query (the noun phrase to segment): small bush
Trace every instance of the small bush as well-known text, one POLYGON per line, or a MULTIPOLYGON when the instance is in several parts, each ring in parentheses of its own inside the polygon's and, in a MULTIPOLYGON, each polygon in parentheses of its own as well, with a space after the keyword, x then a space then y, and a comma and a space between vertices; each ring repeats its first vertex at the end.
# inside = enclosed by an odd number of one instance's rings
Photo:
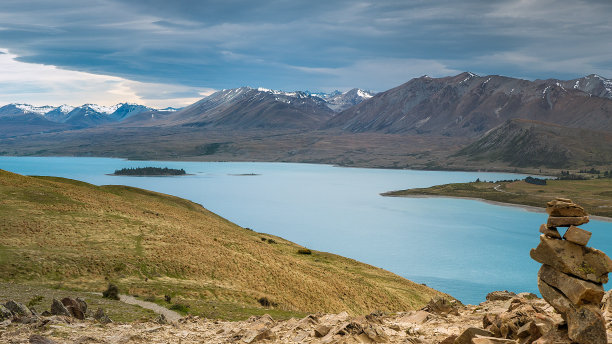
POLYGON ((175 303, 168 308, 171 310, 173 310, 182 313, 187 313, 190 307, 189 305, 179 303, 175 303))
POLYGON ((267 239, 265 237, 261 237, 261 239, 262 241, 266 241, 267 239))
POLYGON ((309 249, 300 249, 296 252, 299 254, 307 255, 311 255, 312 253, 313 252, 309 249))
POLYGON ((30 299, 26 305, 29 308, 33 307, 41 303, 43 299, 43 296, 37 295, 30 299))
POLYGON ((119 290, 117 286, 113 284, 109 284, 107 290, 106 289, 103 293, 103 297, 115 300, 119 300, 119 290))
POLYGON ((260 304, 261 306, 266 307, 274 307, 278 304, 270 300, 266 297, 262 297, 257 300, 260 304))
POLYGON ((267 242, 270 244, 276 244, 276 241, 272 239, 267 239, 267 242))
POLYGON ((164 298, 167 303, 171 303, 172 298, 171 296, 166 294, 165 296, 164 294, 164 298))

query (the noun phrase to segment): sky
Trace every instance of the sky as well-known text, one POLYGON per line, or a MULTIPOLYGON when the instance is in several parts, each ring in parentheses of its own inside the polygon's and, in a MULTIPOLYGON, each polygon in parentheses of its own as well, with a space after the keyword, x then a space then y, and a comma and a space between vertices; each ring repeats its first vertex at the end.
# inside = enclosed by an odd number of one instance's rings
POLYGON ((172 0, 1 0, 0 9, 0 105, 15 102, 43 105, 98 103, 108 105, 126 101, 157 107, 188 105, 217 90, 246 86, 285 90, 345 91, 355 87, 380 92, 426 74, 437 78, 469 71, 481 75, 496 74, 527 79, 549 78, 572 79, 594 73, 612 79, 612 0, 314 0, 172 0))

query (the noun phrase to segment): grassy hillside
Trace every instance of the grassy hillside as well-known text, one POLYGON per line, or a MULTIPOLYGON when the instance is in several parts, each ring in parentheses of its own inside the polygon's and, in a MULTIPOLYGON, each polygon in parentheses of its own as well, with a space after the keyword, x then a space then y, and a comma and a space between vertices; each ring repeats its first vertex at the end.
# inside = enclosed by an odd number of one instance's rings
POLYGON ((337 312, 346 310, 354 314, 365 313, 376 310, 397 311, 421 307, 438 292, 380 269, 332 254, 313 251, 311 255, 298 254, 300 246, 277 237, 242 228, 187 200, 126 186, 97 186, 72 180, 50 177, 27 177, 0 170, 0 279, 38 286, 44 285, 83 290, 102 291, 110 281, 119 285, 121 291, 162 303, 164 295, 172 295, 172 304, 189 305, 189 312, 206 316, 234 319, 267 312, 280 317, 307 312, 337 312), (264 297, 272 303, 271 310, 264 309, 257 300, 264 297))
POLYGON ((456 183, 433 186, 428 188, 418 188, 388 192, 382 195, 389 196, 408 196, 422 195, 478 198, 486 200, 539 207, 545 207, 547 202, 557 197, 569 198, 582 206, 592 215, 612 217, 612 179, 604 179, 576 180, 548 180, 546 185, 539 185, 529 184, 524 181, 502 182, 495 183, 489 182, 456 183))

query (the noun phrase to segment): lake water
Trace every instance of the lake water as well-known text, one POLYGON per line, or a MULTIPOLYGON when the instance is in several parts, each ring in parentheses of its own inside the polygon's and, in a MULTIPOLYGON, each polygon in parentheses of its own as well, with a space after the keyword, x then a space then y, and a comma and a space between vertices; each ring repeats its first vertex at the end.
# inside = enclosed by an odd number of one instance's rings
MULTIPOLYGON (((312 249, 335 253, 386 269, 404 277, 448 293, 466 303, 483 302, 487 293, 496 290, 537 293, 536 275, 540 265, 530 259, 529 250, 538 245, 540 224, 546 222, 547 214, 530 212, 516 207, 499 206, 477 201, 445 198, 397 198, 383 197, 378 194, 390 190, 430 186, 444 183, 521 178, 525 176, 503 173, 394 170, 335 167, 326 165, 274 163, 148 162, 101 158, 5 157, 0 157, 0 168, 25 175, 51 175, 76 179, 99 185, 121 184, 134 186, 187 198, 244 227, 280 236, 312 249), (117 168, 155 166, 184 169, 193 175, 177 177, 131 177, 106 175, 117 168), (257 174, 252 177, 239 174, 257 174)), ((582 227, 593 232, 590 245, 612 254, 612 223, 592 221, 582 227)))

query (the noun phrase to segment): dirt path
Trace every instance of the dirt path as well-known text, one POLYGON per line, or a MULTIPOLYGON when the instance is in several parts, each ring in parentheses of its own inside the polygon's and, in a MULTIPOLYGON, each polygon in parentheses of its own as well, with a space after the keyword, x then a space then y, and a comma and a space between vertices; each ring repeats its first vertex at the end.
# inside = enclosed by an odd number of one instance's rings
MULTIPOLYGON (((174 311, 170 310, 155 303, 141 300, 135 298, 135 297, 127 295, 119 295, 120 301, 127 304, 140 306, 140 307, 151 310, 158 314, 163 314, 168 322, 175 323, 183 317, 180 314, 174 311)), ((102 295, 102 293, 91 293, 93 294, 102 295)))
POLYGON ((183 317, 178 313, 174 311, 170 310, 155 303, 146 301, 139 300, 134 297, 127 295, 120 295, 120 301, 128 304, 135 305, 139 306, 143 308, 149 309, 159 314, 163 314, 169 322, 176 322, 183 317))

